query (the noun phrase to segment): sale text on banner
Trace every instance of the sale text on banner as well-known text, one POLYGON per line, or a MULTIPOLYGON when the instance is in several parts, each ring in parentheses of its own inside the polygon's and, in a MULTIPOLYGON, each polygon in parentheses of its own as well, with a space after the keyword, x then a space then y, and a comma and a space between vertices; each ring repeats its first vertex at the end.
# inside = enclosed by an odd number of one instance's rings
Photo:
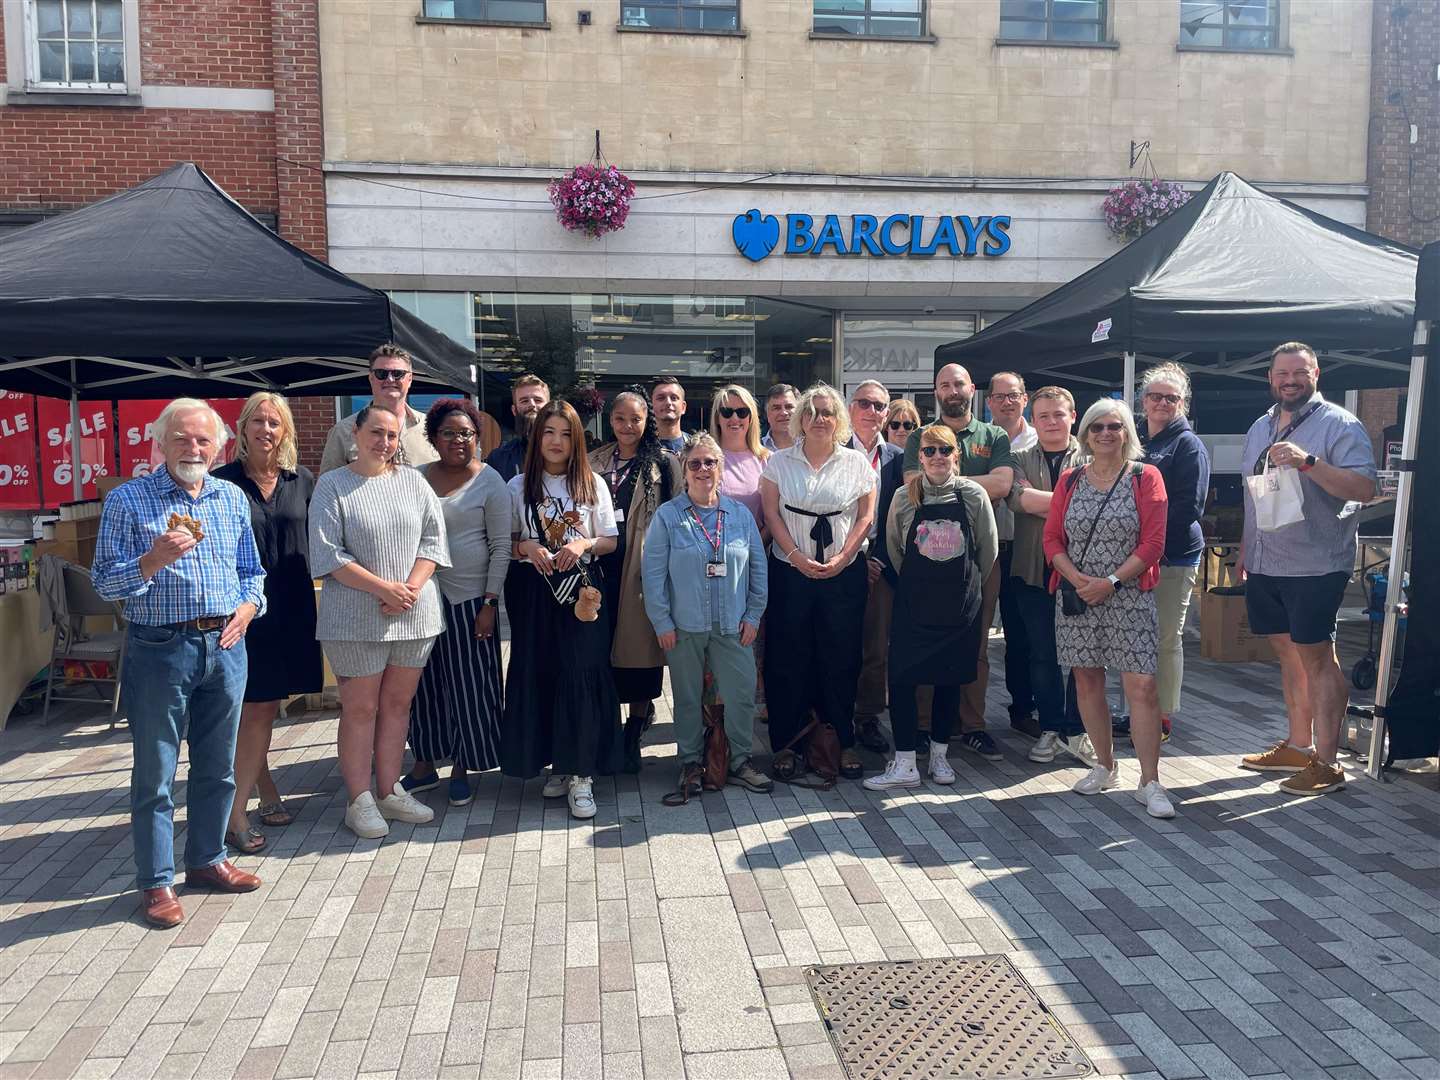
POLYGON ((33 509, 41 503, 37 456, 35 407, 33 395, 0 391, 0 509, 33 509))
MULTIPOLYGON (((163 456, 154 446, 155 429, 154 424, 169 399, 141 399, 118 402, 118 432, 119 474, 128 478, 146 475, 163 462, 163 456)), ((227 429, 227 440, 223 457, 217 464, 234 460, 238 419, 245 399, 210 399, 208 403, 219 413, 227 429)))
POLYGON ((79 430, 72 433, 70 404, 67 400, 38 396, 39 434, 43 489, 46 503, 52 507, 74 500, 73 488, 74 448, 78 445, 83 500, 98 498, 97 478, 111 474, 114 467, 112 417, 112 404, 109 400, 79 402, 79 430))

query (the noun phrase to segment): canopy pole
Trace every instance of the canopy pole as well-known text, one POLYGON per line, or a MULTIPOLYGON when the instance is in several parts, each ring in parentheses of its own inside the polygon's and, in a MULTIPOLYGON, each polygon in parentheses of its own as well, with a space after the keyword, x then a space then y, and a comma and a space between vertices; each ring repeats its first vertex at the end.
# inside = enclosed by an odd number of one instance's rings
MULTIPOLYGON (((1411 512, 1414 493, 1414 472, 1403 466, 1399 473, 1395 503, 1389 573, 1379 654, 1374 713, 1367 771, 1372 778, 1379 778, 1383 765, 1386 728, 1385 709, 1388 704, 1398 633, 1399 606, 1402 602, 1404 573, 1408 560, 1411 512)), ((1414 461, 1418 452, 1426 360, 1432 325, 1430 319, 1416 321, 1405 423, 1402 441, 1402 461, 1414 461)))
POLYGON ((1123 400, 1129 407, 1134 408, 1135 383, 1135 366, 1136 354, 1132 351, 1126 351, 1123 355, 1124 362, 1123 385, 1123 400))
POLYGON ((70 364, 70 382, 71 386, 70 405, 70 452, 72 471, 72 492, 74 501, 79 502, 83 497, 82 462, 79 414, 77 375, 77 361, 71 357, 70 364))

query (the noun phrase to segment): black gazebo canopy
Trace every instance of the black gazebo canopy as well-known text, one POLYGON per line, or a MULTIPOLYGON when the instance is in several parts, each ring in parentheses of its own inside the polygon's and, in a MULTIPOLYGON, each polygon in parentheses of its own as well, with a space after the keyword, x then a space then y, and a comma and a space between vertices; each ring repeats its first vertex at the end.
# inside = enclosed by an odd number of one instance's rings
POLYGON ((393 303, 385 294, 354 281, 276 235, 249 214, 194 164, 182 163, 137 186, 79 210, 35 224, 0 242, 0 389, 65 397, 149 398, 171 396, 232 396, 261 389, 316 394, 367 394, 366 357, 377 344, 392 340, 414 354, 417 389, 474 391, 474 353, 393 303))

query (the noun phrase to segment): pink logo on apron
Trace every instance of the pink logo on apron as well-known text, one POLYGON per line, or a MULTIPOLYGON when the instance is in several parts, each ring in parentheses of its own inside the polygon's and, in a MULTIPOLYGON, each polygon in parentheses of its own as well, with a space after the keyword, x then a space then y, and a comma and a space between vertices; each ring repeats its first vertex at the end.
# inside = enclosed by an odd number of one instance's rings
POLYGON ((918 553, 929 560, 936 562, 944 562, 952 560, 965 554, 966 550, 964 529, 958 521, 935 520, 922 522, 915 529, 915 546, 918 553))

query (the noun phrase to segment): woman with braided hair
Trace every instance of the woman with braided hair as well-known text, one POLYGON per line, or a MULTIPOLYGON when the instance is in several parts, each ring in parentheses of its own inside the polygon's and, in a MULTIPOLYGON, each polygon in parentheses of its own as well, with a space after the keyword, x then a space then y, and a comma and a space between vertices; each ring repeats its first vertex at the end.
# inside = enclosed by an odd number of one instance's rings
POLYGON ((618 699, 628 705, 623 766, 628 771, 639 771, 639 739, 655 714, 654 700, 661 695, 664 659, 642 600, 641 564, 646 533, 656 509, 682 491, 679 461, 660 444, 649 400, 643 388, 635 385, 614 396, 608 416, 615 440, 590 453, 590 466, 605 482, 612 499, 619 534, 615 550, 600 558, 606 596, 601 611, 610 621, 612 635, 611 662, 618 699))

